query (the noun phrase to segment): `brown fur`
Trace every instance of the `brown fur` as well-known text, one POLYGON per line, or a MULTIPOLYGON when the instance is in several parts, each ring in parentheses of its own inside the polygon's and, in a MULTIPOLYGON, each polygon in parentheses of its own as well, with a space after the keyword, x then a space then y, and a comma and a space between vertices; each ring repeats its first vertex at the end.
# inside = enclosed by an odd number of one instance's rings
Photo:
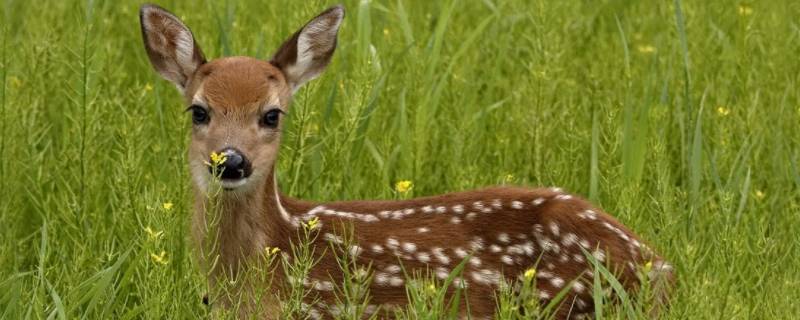
MULTIPOLYGON (((464 251, 471 257, 463 272, 467 297, 462 306, 462 314, 466 315, 466 304, 474 318, 491 318, 495 311, 498 280, 514 281, 530 267, 538 270, 537 290, 548 294, 540 299, 544 304, 573 281, 582 283, 571 289, 556 311, 560 319, 591 313, 591 267, 582 252, 596 253, 627 289, 634 290, 641 284, 637 271, 648 261, 664 262, 629 230, 613 218, 583 200, 554 189, 494 188, 400 201, 357 201, 318 203, 282 196, 276 189, 274 167, 280 142, 281 126, 273 129, 258 127, 258 118, 269 108, 288 110, 292 93, 305 82, 316 77, 329 62, 336 45, 336 32, 343 16, 342 8, 335 7, 320 14, 285 42, 270 62, 244 57, 229 57, 206 62, 188 29, 173 15, 156 6, 143 6, 142 27, 145 46, 156 70, 183 90, 187 105, 198 104, 209 111, 210 123, 193 128, 189 156, 196 189, 196 201, 192 232, 201 262, 209 271, 209 283, 213 287, 249 268, 258 267, 258 260, 268 247, 280 248, 281 252, 291 253, 291 243, 298 243, 298 225, 316 217, 320 222, 319 236, 314 244, 317 253, 329 251, 331 239, 325 234, 335 234, 344 223, 352 227, 359 263, 373 266, 375 280, 370 286, 371 304, 389 308, 407 303, 403 274, 390 271, 401 265, 409 273, 450 271, 465 258, 464 251), (234 146, 252 161, 253 173, 246 185, 220 194, 220 202, 219 227, 209 235, 208 171, 206 165, 209 153, 234 146), (180 43, 194 43, 192 59, 181 58, 180 43), (298 53, 300 46, 308 49, 298 53)), ((326 253, 305 280, 341 283, 342 275, 333 256, 326 253)), ((327 319, 326 308, 335 302, 331 291, 310 286, 323 302, 313 308, 327 319)), ((237 284, 234 296, 246 297, 264 284, 260 280, 237 284)), ((265 318, 273 318, 280 306, 273 295, 255 304, 266 308, 265 318)), ((653 278, 672 283, 671 267, 665 264, 653 278)), ((210 297, 215 306, 230 307, 234 302, 222 297, 210 297)), ((286 281, 278 271, 274 283, 279 286, 286 281)), ((255 311, 247 305, 239 314, 247 315, 255 311)))

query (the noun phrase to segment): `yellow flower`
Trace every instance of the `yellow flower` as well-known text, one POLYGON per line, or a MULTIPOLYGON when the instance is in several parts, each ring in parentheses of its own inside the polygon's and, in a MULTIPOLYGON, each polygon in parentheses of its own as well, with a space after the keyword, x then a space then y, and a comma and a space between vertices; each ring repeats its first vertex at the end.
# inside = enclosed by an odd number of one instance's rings
POLYGON ((174 205, 170 202, 166 202, 162 204, 163 209, 167 211, 171 211, 174 205))
POLYGON ((641 53, 649 54, 652 53, 656 52, 656 48, 654 46, 650 45, 638 45, 637 48, 637 50, 641 53))
POLYGON ((18 88, 22 86, 22 82, 18 77, 14 76, 10 76, 9 78, 11 86, 15 88, 18 88))
POLYGON ((265 250, 265 252, 267 256, 271 256, 277 254, 280 250, 280 248, 276 247, 266 247, 265 250))
POLYGON ((410 191, 413 187, 413 185, 411 181, 407 180, 400 180, 402 181, 398 181, 395 185, 395 190, 400 193, 406 193, 410 191))
POLYGON ((730 112, 731 111, 727 108, 723 106, 719 106, 717 109, 717 111, 718 115, 723 116, 727 116, 730 112))
POLYGON ((227 159, 225 155, 222 153, 211 152, 210 156, 211 162, 206 164, 216 167, 217 167, 223 164, 224 164, 227 159))
POLYGON ((304 222, 304 227, 308 230, 312 230, 316 229, 319 225, 319 221, 318 217, 314 217, 314 218, 305 223, 304 222))
POLYGON ((153 89, 152 85, 150 83, 146 83, 144 87, 144 90, 147 91, 152 91, 153 89))
POLYGON ((528 268, 524 273, 524 278, 529 281, 533 279, 535 277, 536 273, 536 269, 534 268, 528 268))
POLYGON ((513 182, 515 180, 515 176, 514 175, 509 173, 504 178, 505 182, 508 183, 513 182))
POLYGON ((155 262, 164 265, 168 264, 169 262, 166 258, 166 252, 162 250, 160 253, 160 254, 157 255, 153 253, 150 254, 150 258, 155 262))
POLYGON ((753 12, 753 10, 751 6, 747 4, 741 3, 738 7, 738 14, 741 16, 748 16, 752 14, 753 12))
POLYGON ((763 200, 766 196, 766 195, 763 191, 759 190, 756 190, 755 195, 758 200, 763 200))
POLYGON ((653 263, 652 262, 652 261, 648 261, 645 265, 644 268, 645 272, 650 272, 648 271, 652 270, 653 263))
POLYGON ((389 34, 389 30, 385 28, 384 27, 383 32, 384 36, 388 36, 389 34))
POLYGON ((429 284, 426 288, 429 294, 435 294, 437 290, 435 285, 433 284, 429 284))
POLYGON ((147 226, 144 230, 148 235, 148 239, 152 241, 152 240, 156 240, 160 239, 163 234, 163 231, 155 231, 149 226, 147 226))

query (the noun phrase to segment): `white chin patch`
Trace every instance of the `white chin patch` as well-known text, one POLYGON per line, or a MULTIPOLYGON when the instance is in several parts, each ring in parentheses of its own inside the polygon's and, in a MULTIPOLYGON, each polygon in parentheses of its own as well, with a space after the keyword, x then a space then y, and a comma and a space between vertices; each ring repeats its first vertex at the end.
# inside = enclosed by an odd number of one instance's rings
POLYGON ((248 178, 244 178, 235 180, 224 179, 220 181, 222 187, 227 190, 233 190, 238 188, 246 184, 248 180, 248 178))

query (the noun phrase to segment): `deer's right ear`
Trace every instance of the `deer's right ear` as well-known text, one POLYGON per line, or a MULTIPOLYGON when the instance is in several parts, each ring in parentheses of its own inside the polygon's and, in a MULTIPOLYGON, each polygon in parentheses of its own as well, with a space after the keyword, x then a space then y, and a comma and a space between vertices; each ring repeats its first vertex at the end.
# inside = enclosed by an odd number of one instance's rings
POLYGON ((273 56, 270 62, 283 71, 293 92, 300 88, 303 84, 317 77, 330 62, 337 44, 337 38, 339 27, 344 17, 344 9, 340 4, 326 10, 310 21, 286 41, 282 45, 273 56))
POLYGON ((181 91, 185 90, 187 83, 198 67, 207 62, 201 50, 194 40, 194 36, 185 24, 173 14, 158 6, 150 4, 144 4, 140 10, 140 20, 145 49, 154 68, 161 76, 175 84, 181 91))

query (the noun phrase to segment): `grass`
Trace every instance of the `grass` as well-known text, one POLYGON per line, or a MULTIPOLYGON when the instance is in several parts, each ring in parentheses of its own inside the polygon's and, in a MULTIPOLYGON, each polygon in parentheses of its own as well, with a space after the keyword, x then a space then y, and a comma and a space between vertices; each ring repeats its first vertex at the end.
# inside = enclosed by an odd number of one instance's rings
MULTIPOLYGON (((284 139, 279 166, 281 188, 294 196, 321 200, 399 197, 392 189, 398 180, 412 180, 414 197, 506 183, 533 186, 557 185, 588 197, 632 228, 677 266, 679 282, 667 319, 732 318, 790 318, 800 313, 797 267, 800 263, 800 69, 800 5, 792 1, 677 1, 672 2, 495 0, 475 1, 344 1, 348 12, 335 58, 325 75, 297 93, 284 139)), ((152 71, 143 50, 138 24, 138 2, 52 1, 37 2, 5 0, 0 7, 0 226, 0 318, 196 318, 208 315, 199 298, 206 290, 204 276, 193 261, 194 249, 188 241, 188 221, 192 203, 186 156, 189 122, 177 91, 152 71)), ((330 1, 209 1, 199 4, 172 1, 160 2, 186 20, 209 58, 233 54, 267 58, 280 42, 330 1)), ((403 316, 425 319, 413 310, 426 310, 425 284, 409 289, 413 305, 403 316)), ((640 307, 627 305, 597 313, 610 318, 641 317, 640 307)), ((517 303, 513 295, 502 293, 501 306, 517 303)), ((433 300, 434 312, 449 314, 440 300, 433 300)), ((607 308, 599 297, 594 305, 607 308)))

